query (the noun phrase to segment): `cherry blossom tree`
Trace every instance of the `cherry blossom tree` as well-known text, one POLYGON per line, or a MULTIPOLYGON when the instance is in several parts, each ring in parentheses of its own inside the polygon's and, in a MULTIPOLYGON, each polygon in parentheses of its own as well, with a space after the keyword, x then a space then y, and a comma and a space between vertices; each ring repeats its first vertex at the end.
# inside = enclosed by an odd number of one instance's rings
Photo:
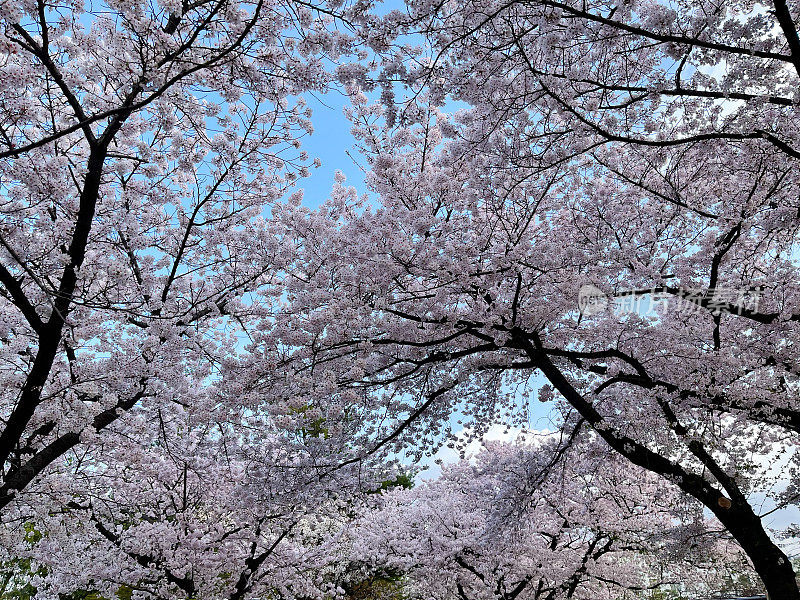
MULTIPOLYGON (((311 165, 299 141, 313 129, 301 93, 326 89, 330 61, 353 49, 350 37, 336 27, 359 14, 340 3, 211 0, 166 2, 0 2, 2 83, 0 94, 0 342, 4 388, 0 396, 0 502, 2 558, 34 565, 32 584, 50 596, 83 589, 153 598, 244 597, 267 593, 314 598, 331 591, 321 572, 335 523, 355 494, 378 485, 367 462, 338 467, 351 450, 344 444, 349 427, 323 415, 292 381, 270 375, 270 391, 246 394, 237 359, 282 290, 271 285, 294 251, 294 245, 269 215, 311 165)), ((259 364, 277 364, 276 356, 260 354, 259 364)), ((300 193, 291 196, 288 206, 299 204, 300 193)))
POLYGON ((392 418, 377 420, 364 449, 433 444, 462 414, 477 433, 493 422, 523 420, 533 397, 552 403, 567 434, 589 427, 630 462, 659 474, 702 502, 740 543, 773 597, 800 598, 790 561, 761 519, 771 510, 796 503, 797 367, 793 349, 797 318, 797 58, 796 3, 725 2, 535 2, 409 3, 407 11, 388 14, 381 30, 425 35, 425 47, 386 43, 387 57, 377 80, 352 69, 339 75, 368 89, 383 83, 382 107, 354 91, 353 123, 369 168, 368 183, 377 196, 367 204, 339 189, 321 211, 287 220, 304 242, 288 287, 287 325, 276 331, 304 348, 295 354, 299 371, 324 364, 342 386, 368 394, 375 412, 392 418), (442 107, 452 98, 471 107, 449 116, 442 107), (408 82, 411 93, 391 103, 398 80, 408 82), (581 313, 578 304, 587 291, 596 302, 581 313))
MULTIPOLYGON (((406 78, 424 83, 437 102, 447 94, 473 106, 458 134, 463 144, 456 152, 478 151, 517 174, 500 188, 505 192, 529 176, 544 176, 544 185, 569 178, 566 206, 576 234, 568 237, 563 223, 551 229, 570 247, 582 251, 572 281, 598 286, 608 298, 661 294, 672 299, 669 312, 652 325, 632 316, 595 319, 590 336, 562 336, 540 371, 582 417, 603 432, 607 415, 588 397, 643 404, 680 438, 689 454, 724 492, 708 494, 700 484, 691 492, 711 507, 721 504, 725 515, 744 509, 726 524, 734 531, 744 520, 753 523, 736 537, 757 537, 758 524, 744 504, 751 485, 741 481, 750 458, 734 450, 724 459, 713 452, 719 443, 698 433, 719 421, 738 445, 751 447, 742 437, 759 436, 758 453, 768 455, 769 439, 785 442, 792 453, 797 429, 795 358, 790 351, 796 317, 797 137, 797 83, 800 47, 796 23, 800 10, 795 2, 662 3, 658 2, 536 2, 459 5, 410 4, 408 15, 398 17, 425 32, 434 62, 410 65, 406 78), (761 294, 757 306, 743 300, 752 292, 761 294), (673 310, 680 299, 697 311, 673 310), (751 426, 759 432, 735 435, 751 426)), ((653 456, 606 430, 606 440, 638 464, 654 466, 653 456)), ((781 565, 786 586, 773 589, 774 596, 797 597, 786 557, 772 552, 767 560, 781 565)), ((529 348, 548 353, 546 341, 536 333, 529 348)), ((664 462, 656 471, 667 475, 674 466, 664 462)))
POLYGON ((624 463, 624 459, 593 442, 572 448, 558 465, 552 464, 552 439, 540 445, 491 444, 474 459, 446 467, 442 476, 413 489, 381 495, 379 507, 363 516, 352 533, 353 553, 365 563, 405 574, 407 594, 422 598, 498 599, 617 598, 622 595, 678 583, 683 593, 710 593, 714 588, 697 586, 699 573, 717 568, 712 559, 726 543, 703 518, 699 503, 687 504, 685 496, 674 486, 665 487, 656 477, 624 463))
POLYGON ((324 436, 276 428, 273 421, 257 415, 240 422, 201 422, 189 411, 159 412, 156 428, 144 421, 147 413, 133 408, 129 416, 141 421, 137 430, 126 429, 126 437, 107 435, 75 464, 32 485, 23 497, 30 502, 29 519, 40 534, 33 542, 25 530, 6 530, 2 546, 15 557, 30 561, 37 575, 29 579, 40 597, 55 597, 86 589, 110 599, 126 592, 140 598, 227 598, 232 600, 269 596, 284 598, 321 598, 336 594, 335 561, 340 529, 357 506, 361 493, 378 487, 376 479, 386 472, 378 466, 367 476, 362 464, 322 477, 318 464, 329 462, 332 449, 324 436), (61 499, 67 492, 72 499, 58 510, 46 498, 61 499))
POLYGON ((291 99, 306 90, 321 89, 330 81, 322 65, 348 48, 348 38, 333 27, 333 7, 272 0, 127 1, 92 2, 0 1, 0 61, 3 73, 0 95, 0 342, 3 387, 0 393, 0 507, 5 512, 16 495, 79 444, 91 444, 103 430, 120 425, 120 417, 137 404, 156 407, 204 401, 197 390, 219 376, 220 363, 236 353, 243 325, 254 309, 253 297, 266 287, 284 252, 263 220, 264 208, 282 197, 310 165, 298 139, 312 130, 303 101, 291 99))

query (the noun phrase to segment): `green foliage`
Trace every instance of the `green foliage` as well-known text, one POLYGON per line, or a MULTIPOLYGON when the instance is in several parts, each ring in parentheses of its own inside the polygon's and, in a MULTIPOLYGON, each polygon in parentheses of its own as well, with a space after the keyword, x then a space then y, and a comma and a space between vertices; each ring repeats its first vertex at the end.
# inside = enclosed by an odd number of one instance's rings
POLYGON ((77 590, 68 595, 60 595, 60 600, 106 600, 105 598, 95 591, 83 590, 77 590))
POLYGON ((128 586, 123 585, 116 591, 116 596, 121 600, 131 600, 133 592, 133 589, 128 586))
POLYGON ((366 493, 382 493, 385 491, 397 488, 410 489, 414 487, 414 479, 413 481, 414 474, 411 472, 404 472, 397 475, 395 478, 382 481, 377 489, 366 493))
POLYGON ((646 600, 687 600, 687 597, 677 591, 664 589, 651 590, 646 600))
MULTIPOLYGON (((47 574, 42 567, 35 568, 30 558, 15 558, 0 562, 0 600, 29 600, 36 595, 37 590, 30 582, 34 576, 47 574)), ((42 539, 43 535, 32 522, 26 522, 23 526, 25 542, 32 546, 42 539)))
POLYGON ((37 589, 20 576, 26 572, 30 575, 30 566, 29 561, 7 561, 2 564, 2 575, 0 575, 0 586, 3 590, 0 593, 0 600, 31 600, 37 594, 37 589), (23 564, 25 562, 29 563, 27 565, 23 564))
MULTIPOLYGON (((16 558, 0 563, 0 600, 34 600, 38 591, 30 582, 34 576, 43 576, 48 572, 42 567, 35 568, 30 558, 16 558)), ((60 600, 108 600, 95 590, 77 590, 71 593, 58 595, 60 600)), ((32 546, 38 543, 45 536, 31 521, 23 525, 25 542, 32 546)), ((119 600, 131 600, 133 590, 128 586, 122 585, 115 594, 119 600)))
POLYGON ((43 535, 35 526, 32 522, 26 522, 23 526, 25 533, 24 539, 28 544, 33 545, 37 543, 42 539, 43 535))
POLYGON ((407 600, 402 575, 387 572, 379 575, 374 575, 356 583, 352 584, 347 587, 347 596, 348 600, 407 600))
MULTIPOLYGON (((299 429, 299 432, 304 439, 309 437, 316 438, 322 437, 327 439, 329 434, 329 428, 325 426, 327 420, 323 417, 319 417, 309 421, 307 421, 305 426, 299 429)), ((304 415, 312 408, 311 405, 308 405, 296 408, 290 408, 290 413, 304 415)))

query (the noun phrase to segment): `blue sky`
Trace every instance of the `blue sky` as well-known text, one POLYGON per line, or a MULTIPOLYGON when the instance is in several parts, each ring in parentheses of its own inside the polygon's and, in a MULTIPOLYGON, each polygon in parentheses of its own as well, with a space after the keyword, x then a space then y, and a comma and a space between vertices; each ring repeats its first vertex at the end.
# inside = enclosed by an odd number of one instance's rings
POLYGON ((360 195, 366 191, 363 173, 353 160, 358 158, 358 153, 353 147, 354 139, 350 132, 351 124, 343 114, 343 108, 349 104, 347 97, 340 92, 335 91, 322 95, 306 95, 305 99, 313 112, 311 119, 314 127, 314 133, 302 139, 303 147, 312 159, 319 158, 323 163, 318 169, 311 168, 311 176, 299 181, 299 186, 304 189, 304 205, 311 207, 316 207, 327 199, 334 182, 334 175, 337 170, 342 171, 347 176, 347 184, 356 187, 360 195))

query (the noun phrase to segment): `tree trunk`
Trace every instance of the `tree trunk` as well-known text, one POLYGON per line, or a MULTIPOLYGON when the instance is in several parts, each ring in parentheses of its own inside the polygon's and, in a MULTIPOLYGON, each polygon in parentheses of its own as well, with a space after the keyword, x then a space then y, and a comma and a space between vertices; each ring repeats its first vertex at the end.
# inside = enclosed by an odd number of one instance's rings
MULTIPOLYGON (((545 354, 531 343, 526 334, 516 330, 514 340, 518 347, 526 352, 547 379, 578 412, 595 431, 603 439, 615 450, 633 463, 676 483, 681 489, 710 509, 739 544, 752 562, 755 569, 765 586, 771 600, 800 600, 800 591, 793 568, 788 558, 764 530, 763 524, 734 482, 727 481, 736 496, 731 500, 726 499, 723 493, 701 476, 687 470, 667 457, 655 452, 636 440, 609 428, 595 408, 566 378, 559 368, 555 366, 545 354)), ((717 464, 712 464, 720 478, 726 477, 717 464)), ((698 452, 698 456, 711 460, 711 456, 704 456, 698 452)))
POLYGON ((714 510, 715 514, 737 541, 751 560, 756 571, 764 584, 769 598, 773 600, 800 600, 800 590, 797 583, 796 576, 790 561, 779 547, 772 541, 764 530, 761 521, 748 505, 741 507, 734 505, 730 509, 718 508, 714 510))

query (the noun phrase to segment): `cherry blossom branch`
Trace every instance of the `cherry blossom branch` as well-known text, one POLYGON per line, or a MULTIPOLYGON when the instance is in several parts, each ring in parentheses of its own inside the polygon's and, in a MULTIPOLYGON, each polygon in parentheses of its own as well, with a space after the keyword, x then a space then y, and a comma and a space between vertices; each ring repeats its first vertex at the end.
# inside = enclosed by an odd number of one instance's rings
POLYGON ((718 43, 694 37, 659 33, 599 15, 583 9, 579 9, 562 2, 550 0, 527 0, 526 3, 533 3, 558 9, 574 17, 602 24, 632 34, 663 43, 672 43, 718 51, 737 55, 752 56, 785 62, 794 63, 793 56, 779 53, 718 43))
POLYGON ((44 324, 35 309, 26 296, 19 281, 0 262, 0 281, 3 285, 10 295, 14 303, 19 309, 35 333, 41 334, 44 328, 44 324))
POLYGON ((775 9, 775 13, 790 50, 792 58, 791 62, 794 64, 797 74, 800 75, 800 38, 792 16, 785 0, 773 0, 773 5, 775 9))
POLYGON ((702 502, 725 526, 753 560, 756 570, 765 582, 777 582, 786 581, 787 573, 794 574, 784 552, 771 541, 760 520, 746 499, 738 495, 729 500, 703 477, 687 470, 683 467, 615 429, 604 419, 593 405, 584 398, 545 354, 538 337, 515 329, 512 340, 533 360, 537 360, 539 369, 548 380, 609 446, 635 464, 670 480, 686 492, 702 502))
MULTIPOLYGON (((34 454, 30 459, 9 470, 0 486, 0 510, 8 505, 13 499, 15 493, 22 490, 56 460, 77 445, 80 441, 80 432, 69 432, 59 436, 34 454)), ((90 426, 97 432, 102 431, 139 402, 147 394, 147 378, 141 378, 139 382, 140 389, 129 398, 118 401, 116 405, 99 413, 94 417, 90 426)))

